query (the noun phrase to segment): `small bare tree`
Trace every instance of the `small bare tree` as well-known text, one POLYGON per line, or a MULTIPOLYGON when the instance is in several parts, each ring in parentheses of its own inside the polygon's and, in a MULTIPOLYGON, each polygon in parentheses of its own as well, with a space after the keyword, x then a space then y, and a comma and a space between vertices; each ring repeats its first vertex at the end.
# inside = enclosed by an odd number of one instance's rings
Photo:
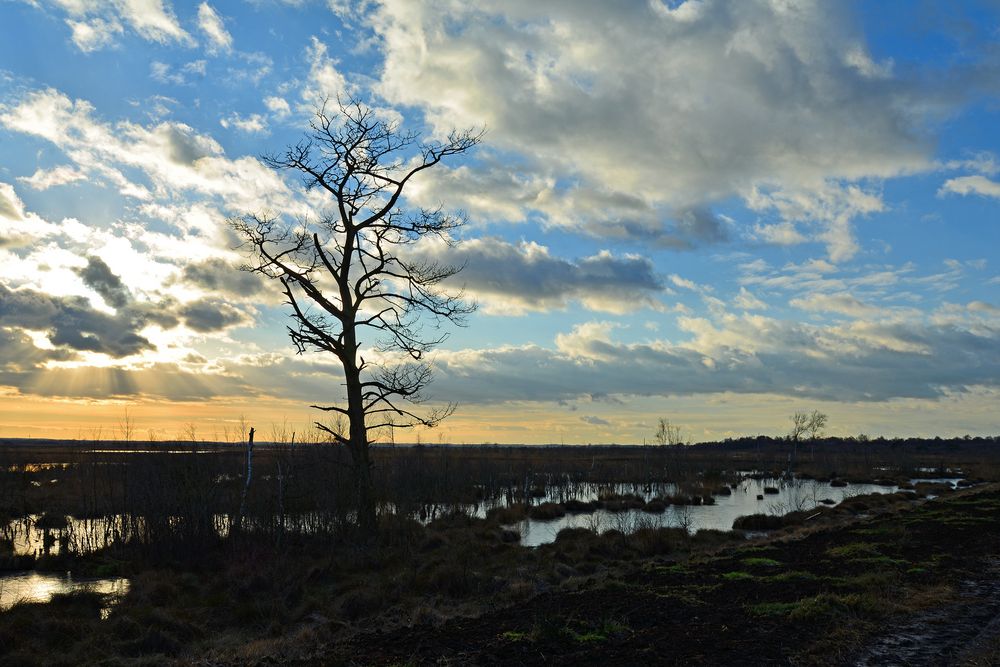
POLYGON ((815 410, 809 415, 810 416, 806 425, 806 430, 809 434, 809 437, 812 442, 820 436, 828 421, 828 415, 815 410))
POLYGON ((789 433, 789 438, 793 444, 793 450, 790 458, 787 476, 791 477, 794 473, 798 444, 807 434, 812 444, 822 431, 828 420, 828 415, 815 410, 811 413, 795 412, 791 417, 792 427, 789 433))
POLYGON ((345 395, 339 404, 311 406, 347 418, 347 432, 317 421, 315 426, 349 449, 354 466, 358 501, 358 526, 365 534, 374 532, 376 517, 369 444, 377 429, 435 425, 454 411, 454 404, 421 412, 414 405, 422 401, 421 391, 432 378, 425 354, 447 337, 438 330, 442 322, 460 323, 475 307, 458 295, 441 290, 441 283, 462 268, 407 257, 406 247, 425 237, 435 237, 450 244, 463 219, 435 209, 403 209, 401 195, 414 176, 450 157, 468 152, 482 137, 470 131, 452 133, 443 141, 425 142, 357 101, 339 102, 332 115, 325 106, 316 112, 306 139, 278 155, 264 156, 270 167, 299 173, 307 189, 325 193, 330 206, 311 219, 286 221, 268 213, 250 214, 232 221, 233 228, 244 240, 252 261, 243 268, 279 282, 295 323, 287 329, 299 354, 308 350, 329 353, 337 357, 343 370, 345 395), (361 355, 366 334, 375 339, 365 356, 361 355), (428 320, 434 331, 424 329, 428 320))
POLYGON ((131 444, 134 438, 136 425, 134 416, 130 412, 127 406, 123 411, 123 413, 119 420, 118 427, 120 439, 127 445, 131 444))
POLYGON ((660 418, 658 422, 658 426, 654 438, 657 444, 661 446, 670 446, 683 444, 681 428, 677 425, 672 424, 668 419, 660 418))

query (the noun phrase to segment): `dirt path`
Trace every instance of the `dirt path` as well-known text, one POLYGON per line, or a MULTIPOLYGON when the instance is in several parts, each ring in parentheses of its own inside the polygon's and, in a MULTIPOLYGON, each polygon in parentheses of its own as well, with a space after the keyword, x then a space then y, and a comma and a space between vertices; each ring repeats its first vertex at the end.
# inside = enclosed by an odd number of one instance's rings
POLYGON ((879 666, 922 667, 971 664, 992 664, 989 658, 982 655, 1000 636, 1000 561, 993 560, 985 570, 983 579, 963 581, 959 587, 960 599, 956 602, 920 613, 888 633, 877 637, 866 649, 854 664, 860 667, 879 666))

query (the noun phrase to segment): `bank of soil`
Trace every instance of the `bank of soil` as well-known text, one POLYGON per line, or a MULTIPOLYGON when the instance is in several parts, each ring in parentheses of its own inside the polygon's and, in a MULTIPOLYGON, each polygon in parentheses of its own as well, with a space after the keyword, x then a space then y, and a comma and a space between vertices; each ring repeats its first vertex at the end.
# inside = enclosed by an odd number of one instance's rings
POLYGON ((996 664, 1000 587, 996 582, 1000 543, 1000 487, 992 485, 921 503, 842 526, 751 543, 681 563, 662 558, 623 565, 605 577, 572 577, 567 584, 506 608, 491 610, 475 618, 458 618, 437 626, 426 624, 385 633, 378 629, 282 658, 300 664, 437 664, 456 665, 563 664, 586 665, 643 664, 720 664, 736 662, 764 665, 902 664, 907 665, 996 664))

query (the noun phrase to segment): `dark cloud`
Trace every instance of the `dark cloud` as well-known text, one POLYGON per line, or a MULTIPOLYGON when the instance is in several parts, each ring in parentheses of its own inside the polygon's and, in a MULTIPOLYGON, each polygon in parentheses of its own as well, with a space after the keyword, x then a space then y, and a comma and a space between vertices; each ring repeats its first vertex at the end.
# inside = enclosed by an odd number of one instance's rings
POLYGON ((619 344, 602 334, 579 330, 560 339, 560 350, 528 346, 440 354, 436 361, 435 395, 459 397, 466 405, 516 401, 557 401, 597 395, 673 396, 724 392, 772 394, 836 401, 876 402, 907 398, 936 399, 977 386, 1000 387, 1000 329, 980 325, 970 331, 951 325, 865 325, 861 328, 821 327, 754 317, 745 320, 757 328, 742 330, 738 324, 717 333, 714 346, 699 338, 683 345, 664 343, 619 344), (753 341, 743 348, 731 342, 753 334, 753 341))
POLYGON ((243 312, 223 301, 215 299, 202 299, 184 305, 179 309, 179 313, 189 328, 202 333, 208 333, 248 322, 247 316, 243 312))
POLYGON ((49 350, 37 348, 31 338, 22 331, 0 327, 0 370, 7 372, 17 372, 35 368, 50 360, 65 361, 74 358, 75 354, 70 351, 61 349, 49 350))
POLYGON ((186 264, 182 273, 183 280, 206 290, 238 297, 248 297, 256 295, 263 291, 265 286, 261 278, 256 274, 242 271, 237 267, 220 260, 207 260, 202 262, 186 264))
POLYGON ((184 126, 170 125, 165 127, 162 131, 166 139, 169 157, 175 163, 186 166, 192 165, 199 159, 210 155, 214 152, 205 143, 204 139, 195 135, 191 129, 184 126))
POLYGON ((97 311, 83 297, 56 297, 30 290, 13 291, 0 284, 0 326, 47 332, 52 343, 75 350, 104 353, 117 358, 156 348, 137 332, 145 325, 144 318, 129 313, 119 313, 113 316, 97 311))
POLYGON ((98 257, 89 255, 87 266, 77 271, 87 286, 94 290, 110 305, 116 308, 123 308, 130 300, 131 296, 128 290, 117 275, 113 273, 106 263, 98 257))
POLYGON ((462 284, 471 295, 482 300, 487 310, 514 311, 533 311, 565 307, 569 301, 578 301, 590 309, 608 312, 624 312, 657 305, 656 297, 665 289, 649 258, 632 255, 616 256, 606 252, 574 261, 550 255, 546 248, 532 243, 511 244, 496 237, 470 240, 455 247, 425 246, 416 253, 422 259, 433 259, 465 268, 451 280, 456 284, 462 284))
POLYGON ((609 421, 596 416, 582 416, 580 419, 584 422, 591 425, 600 426, 609 426, 612 424, 609 421))

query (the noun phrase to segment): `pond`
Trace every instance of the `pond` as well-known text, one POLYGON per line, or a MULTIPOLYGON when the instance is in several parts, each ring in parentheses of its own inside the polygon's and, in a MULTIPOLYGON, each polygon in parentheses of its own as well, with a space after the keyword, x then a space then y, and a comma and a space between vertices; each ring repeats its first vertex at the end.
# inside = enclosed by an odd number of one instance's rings
MULTIPOLYGON (((669 505, 663 514, 653 514, 638 510, 615 512, 600 510, 585 514, 568 514, 555 520, 539 520, 527 519, 508 526, 521 534, 521 545, 532 547, 552 542, 563 528, 579 527, 601 532, 612 529, 628 533, 643 527, 681 527, 692 533, 703 529, 731 530, 736 517, 753 514, 781 515, 794 511, 815 509, 825 499, 837 504, 846 498, 873 493, 894 493, 899 487, 868 484, 849 484, 843 487, 832 487, 829 483, 812 480, 744 479, 736 485, 729 496, 714 496, 714 505, 669 505), (765 494, 764 487, 772 487, 778 489, 778 494, 765 494)), ((920 479, 911 482, 931 481, 920 479)), ((651 492, 646 499, 656 494, 651 492)), ((953 484, 954 480, 943 480, 953 484)))

